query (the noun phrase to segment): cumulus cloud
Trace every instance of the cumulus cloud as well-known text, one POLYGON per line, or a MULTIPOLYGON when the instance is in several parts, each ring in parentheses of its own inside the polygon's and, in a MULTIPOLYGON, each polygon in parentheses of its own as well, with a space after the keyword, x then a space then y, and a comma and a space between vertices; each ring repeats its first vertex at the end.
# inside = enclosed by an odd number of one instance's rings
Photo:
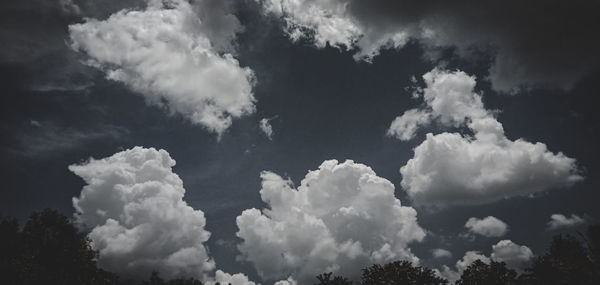
POLYGON ((310 171, 296 189, 291 181, 271 172, 266 171, 261 174, 262 181, 261 198, 268 206, 267 210, 247 209, 236 220, 239 230, 236 235, 242 240, 238 247, 244 260, 251 262, 260 276, 267 280, 275 280, 293 276, 301 284, 309 282, 319 273, 330 271, 352 278, 357 278, 361 268, 373 263, 383 263, 399 259, 405 259, 418 263, 419 259, 413 254, 408 246, 411 242, 420 241, 425 237, 425 231, 417 224, 417 213, 413 208, 402 206, 400 201, 394 197, 394 186, 390 181, 377 176, 370 167, 350 161, 339 163, 335 160, 329 160, 322 163, 318 170, 310 171))
POLYGON ((99 251, 98 262, 100 267, 134 278, 145 278, 154 270, 159 271, 161 275, 167 278, 192 277, 202 280, 207 284, 212 284, 255 285, 246 275, 239 273, 232 275, 217 269, 214 276, 210 273, 215 269, 215 263, 204 244, 211 235, 205 228, 206 222, 203 211, 193 209, 183 199, 185 192, 182 180, 171 169, 176 164, 167 151, 150 148, 135 147, 98 160, 92 159, 83 163, 69 166, 71 171, 82 178, 87 184, 82 190, 79 197, 73 197, 73 204, 76 210, 75 217, 79 224, 91 230, 88 236, 91 240, 93 249, 99 251))
POLYGON ((433 257, 437 259, 442 258, 448 258, 452 257, 452 253, 450 251, 443 249, 440 248, 432 250, 432 253, 433 257))
POLYGON ((205 284, 210 285, 216 285, 217 283, 225 285, 225 284, 238 285, 256 285, 256 283, 249 281, 247 276, 241 273, 234 274, 232 275, 224 272, 220 270, 217 270, 214 279, 206 282, 205 284))
POLYGON ((92 230, 89 234, 94 249, 99 251, 99 265, 111 271, 137 276, 146 276, 153 270, 158 270, 165 277, 193 276, 205 279, 205 274, 215 268, 215 263, 208 255, 204 243, 210 238, 210 233, 204 229, 206 222, 203 211, 192 209, 183 199, 185 192, 182 180, 171 170, 175 163, 167 151, 148 148, 136 147, 99 160, 92 159, 82 164, 68 166, 70 170, 88 183, 83 188, 79 197, 73 198, 73 204, 76 210, 75 215, 77 222, 92 230))
POLYGON ((502 262, 506 263, 507 267, 515 270, 521 272, 530 265, 530 263, 534 256, 530 248, 516 244, 510 240, 501 240, 496 244, 492 246, 492 250, 491 259, 497 262, 502 262))
MULTIPOLYGON (((428 118, 424 123, 436 122, 444 127, 457 127, 466 126, 474 135, 455 133, 427 134, 425 140, 414 149, 414 156, 400 170, 403 178, 401 184, 415 204, 438 207, 456 204, 483 204, 514 196, 527 195, 555 188, 567 186, 583 179, 578 173, 575 159, 568 157, 561 153, 551 153, 543 143, 531 143, 523 139, 511 140, 506 137, 501 123, 496 120, 495 113, 484 108, 481 95, 474 91, 476 83, 475 78, 460 71, 447 71, 436 68, 422 76, 427 86, 416 91, 415 95, 422 98, 426 104, 425 108, 407 112, 427 114, 418 116, 428 118)), ((408 134, 399 138, 410 137, 415 132, 411 124, 396 126, 392 125, 389 132, 408 134)), ((404 115, 395 121, 403 120, 404 115)))
POLYGON ((507 233, 508 229, 507 224, 500 220, 492 216, 488 216, 487 218, 481 219, 473 217, 469 218, 465 225, 465 227, 469 229, 470 232, 481 235, 487 237, 499 237, 503 236, 507 233))
POLYGON ((264 118, 259 121, 259 127, 262 132, 266 135, 269 140, 272 140, 273 130, 272 126, 270 123, 270 119, 266 118, 264 118))
POLYGON ((298 284, 296 280, 291 277, 289 277, 289 278, 285 280, 281 280, 274 283, 274 285, 296 285, 298 284))
POLYGON ((467 251, 463 257, 463 258, 459 260, 455 263, 454 268, 450 268, 450 267, 446 265, 442 266, 442 270, 434 270, 438 275, 446 279, 452 283, 459 279, 463 272, 465 270, 474 262, 477 260, 480 260, 488 265, 490 263, 490 259, 486 256, 482 254, 478 251, 467 251))
POLYGON ((461 260, 458 260, 455 265, 456 269, 461 273, 471 265, 474 261, 479 260, 480 260, 485 263, 490 263, 490 259, 486 256, 482 254, 478 251, 468 251, 461 260))
POLYGON ((220 135, 231 125, 233 119, 253 112, 255 108, 253 92, 254 75, 251 69, 241 66, 230 52, 235 34, 241 27, 236 17, 227 13, 223 5, 211 0, 203 1, 195 1, 193 5, 183 0, 162 1, 148 0, 147 7, 143 10, 123 10, 112 15, 106 20, 88 19, 85 23, 68 26, 73 49, 84 53, 89 57, 88 64, 104 71, 108 79, 122 82, 135 91, 141 93, 149 104, 163 106, 171 112, 179 114, 192 122, 220 135))
POLYGON ((521 272, 529 265, 534 256, 531 250, 526 246, 521 246, 509 240, 502 240, 493 246, 490 257, 487 256, 478 251, 470 251, 466 252, 463 258, 455 263, 454 268, 444 265, 441 270, 435 270, 438 275, 447 279, 452 283, 459 279, 462 274, 475 260, 480 260, 488 265, 492 260, 496 262, 504 262, 508 268, 521 272))
POLYGON ((599 32, 600 21, 593 12, 600 8, 598 1, 578 1, 566 3, 559 1, 503 1, 492 4, 474 0, 454 1, 403 1, 381 0, 376 1, 336 0, 313 1, 307 0, 290 1, 284 0, 256 0, 271 14, 282 19, 285 24, 285 30, 292 40, 308 38, 318 47, 329 45, 343 49, 354 50, 356 59, 372 60, 382 49, 403 47, 410 39, 416 39, 430 51, 443 47, 454 47, 458 55, 466 59, 475 58, 475 51, 485 51, 494 56, 489 72, 492 86, 496 90, 509 92, 521 87, 541 86, 569 89, 591 69, 598 67, 600 59, 596 51, 600 48, 600 39, 590 36, 599 32), (563 44, 555 44, 558 38, 563 44), (545 13, 538 12, 541 6, 545 13))
POLYGON ((286 24, 287 32, 292 40, 297 40, 303 37, 308 37, 307 33, 313 32, 312 37, 317 47, 324 47, 328 44, 333 46, 350 48, 362 33, 361 28, 350 19, 344 15, 346 11, 345 7, 340 3, 335 3, 327 1, 294 1, 266 0, 261 2, 265 10, 283 18, 286 24))
POLYGON ((571 215, 571 217, 566 217, 565 215, 561 214, 553 214, 552 216, 551 214, 551 219, 547 224, 549 230, 558 230, 556 229, 571 227, 580 225, 586 222, 585 221, 584 219, 574 214, 571 215))
POLYGON ((421 110, 416 109, 412 109, 407 111, 401 116, 397 117, 391 124, 388 130, 387 134, 396 138, 403 141, 407 141, 413 139, 419 127, 425 125, 429 123, 431 119, 430 114, 421 110))

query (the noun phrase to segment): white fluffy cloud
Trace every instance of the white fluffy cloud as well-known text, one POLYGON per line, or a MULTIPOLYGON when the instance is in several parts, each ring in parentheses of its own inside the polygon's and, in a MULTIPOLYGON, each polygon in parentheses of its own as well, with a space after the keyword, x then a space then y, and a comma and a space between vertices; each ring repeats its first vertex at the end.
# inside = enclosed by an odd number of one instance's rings
POLYGON ((492 216, 488 216, 487 218, 481 219, 473 217, 469 218, 465 225, 465 227, 469 229, 470 232, 481 235, 487 237, 499 237, 503 236, 507 233, 508 229, 507 224, 500 220, 492 216))
POLYGON ((489 265, 490 259, 486 256, 477 251, 469 251, 465 253, 462 259, 457 261, 454 266, 454 268, 451 268, 446 265, 442 266, 442 270, 435 270, 438 275, 446 279, 452 283, 459 279, 465 269, 467 269, 474 261, 479 260, 489 265))
POLYGON ((250 261, 263 279, 274 280, 294 276, 300 284, 308 283, 318 274, 327 271, 332 271, 355 279, 361 268, 373 263, 382 263, 404 258, 417 263, 419 259, 413 254, 408 246, 410 242, 421 241, 426 234, 417 222, 417 213, 413 208, 402 206, 400 201, 394 197, 394 187, 392 183, 380 177, 369 167, 349 160, 343 163, 333 160, 322 162, 318 170, 310 171, 295 190, 292 181, 283 178, 274 173, 265 171, 261 174, 262 182, 261 196, 263 201, 268 204, 268 209, 247 209, 237 219, 238 231, 237 236, 243 240, 238 247, 244 260, 250 261))
MULTIPOLYGON (((427 86, 417 91, 416 95, 422 97, 427 105, 425 109, 406 112, 401 118, 394 121, 402 120, 409 113, 422 114, 418 116, 427 119, 418 122, 423 124, 435 121, 445 127, 458 127, 465 125, 472 131, 474 135, 464 135, 457 133, 426 134, 426 140, 414 149, 414 156, 400 170, 403 177, 401 184, 415 204, 439 207, 455 204, 481 204, 488 203, 512 196, 527 195, 549 189, 566 186, 582 179, 576 166, 575 159, 566 156, 560 152, 556 154, 549 151, 544 143, 531 143, 521 139, 513 141, 506 138, 502 124, 496 120, 494 113, 485 109, 480 95, 474 92, 475 78, 460 71, 453 72, 442 70, 436 68, 422 76, 427 86)), ((412 124, 398 125, 392 124, 389 132, 400 134, 400 139, 412 137, 415 131, 412 124)))
POLYGON ((185 192, 182 181, 171 169, 176 163, 165 150, 148 149, 136 147, 99 160, 92 159, 82 164, 68 166, 71 171, 82 178, 86 183, 79 197, 73 199, 77 221, 92 230, 89 234, 94 249, 99 251, 99 265, 109 270, 132 276, 146 276, 153 270, 157 270, 165 277, 191 276, 205 279, 205 274, 215 268, 215 263, 208 255, 204 243, 210 238, 210 233, 204 229, 206 222, 203 211, 192 209, 183 199, 185 192))
POLYGON ((450 251, 443 249, 440 248, 432 250, 432 253, 433 257, 437 259, 442 258, 448 258, 452 257, 452 253, 450 251))
POLYGON ((490 263, 490 259, 486 256, 477 251, 468 251, 461 260, 458 260, 455 265, 456 269, 461 273, 471 265, 474 261, 479 260, 480 260, 485 263, 490 263))
POLYGON ((289 278, 285 280, 281 280, 274 283, 274 285, 296 285, 298 284, 296 280, 291 277, 289 277, 289 278))
POLYGON ((491 259, 497 262, 506 262, 507 267, 515 270, 521 272, 529 265, 534 256, 530 248, 516 244, 510 240, 501 240, 496 244, 492 246, 492 250, 491 259))
POLYGON ((508 268, 521 272, 529 265, 534 256, 531 250, 526 246, 521 246, 509 240, 502 240, 493 246, 492 247, 492 252, 490 257, 487 256, 477 251, 470 251, 466 252, 463 258, 457 261, 453 269, 446 265, 442 266, 442 270, 435 270, 439 276, 444 277, 452 283, 459 279, 462 274, 475 260, 480 260, 488 265, 492 260, 496 262, 504 262, 508 268))
POLYGON ((228 284, 235 285, 256 285, 256 283, 249 281, 247 276, 243 274, 239 273, 231 275, 220 270, 217 270, 214 279, 205 282, 206 285, 216 285, 216 283, 218 283, 224 285, 228 284))
POLYGON ((396 138, 403 141, 407 141, 413 139, 419 127, 425 125, 429 124, 431 115, 427 112, 421 110, 415 109, 411 109, 406 111, 403 115, 396 118, 391 124, 388 130, 387 134, 396 138))
POLYGON ((584 219, 574 214, 571 215, 571 217, 566 217, 565 215, 561 214, 553 214, 552 216, 551 214, 551 219, 547 224, 549 230, 554 230, 562 228, 577 226, 582 224, 586 222, 585 221, 584 219))
POLYGON ((82 190, 79 197, 73 197, 73 204, 76 210, 75 216, 78 223, 92 231, 87 235, 91 240, 93 249, 99 252, 98 262, 101 267, 134 278, 145 278, 155 269, 165 278, 189 277, 197 278, 208 284, 216 283, 238 285, 256 285, 243 274, 239 273, 232 275, 217 269, 214 277, 210 274, 215 268, 215 263, 209 255, 204 244, 210 237, 210 233, 204 229, 206 222, 203 211, 192 209, 183 199, 185 192, 182 180, 171 169, 176 164, 167 151, 150 148, 135 147, 98 160, 92 159, 84 163, 68 166, 71 171, 82 178, 87 184, 82 190))
POLYGON ((317 47, 324 47, 328 44, 333 46, 351 48, 354 43, 362 33, 361 28, 345 16, 346 8, 340 3, 334 3, 327 1, 293 1, 271 0, 260 1, 265 10, 279 17, 282 17, 286 23, 287 33, 293 41, 307 36, 307 32, 313 31, 314 42, 317 47))
POLYGON ((235 33, 241 28, 237 19, 211 0, 195 1, 194 6, 186 1, 178 0, 167 1, 149 0, 145 10, 139 11, 123 10, 112 15, 106 20, 88 19, 85 23, 68 26, 73 49, 83 52, 89 57, 88 64, 104 71, 108 79, 122 82, 135 91, 141 93, 149 104, 164 106, 172 113, 178 113, 193 123, 201 125, 213 132, 221 135, 231 124, 233 119, 253 112, 255 108, 252 90, 254 79, 252 69, 240 67, 239 62, 229 53, 235 33), (210 10, 214 6, 220 9, 210 10))
POLYGON ((372 60, 374 56, 378 55, 381 48, 392 47, 401 47, 405 45, 410 36, 407 30, 399 29, 392 27, 385 29, 378 27, 372 27, 367 23, 359 21, 348 7, 349 1, 312 1, 258 0, 266 11, 284 20, 288 36, 294 41, 304 38, 309 38, 313 40, 315 45, 320 48, 324 47, 328 44, 332 46, 350 50, 357 46, 359 51, 354 55, 356 59, 372 60))
POLYGON ((443 1, 407 1, 313 0, 255 0, 261 3, 265 11, 281 19, 285 24, 285 30, 293 41, 307 37, 318 47, 331 46, 355 51, 355 59, 372 60, 382 49, 403 47, 410 39, 416 39, 433 54, 440 47, 455 47, 458 55, 464 58, 477 58, 473 52, 474 48, 486 51, 492 49, 495 56, 489 71, 492 87, 497 90, 509 92, 521 87, 539 86, 569 89, 592 68, 600 63, 600 59, 595 52, 600 48, 600 40, 589 38, 589 34, 597 34, 600 22, 596 20, 589 22, 598 5, 589 1, 580 1, 572 5, 556 5, 561 1, 502 1, 493 5, 474 0, 447 3, 443 1), (562 38, 566 45, 556 45, 556 38, 562 38), (544 13, 535 13, 540 6, 544 6, 544 13), (565 22, 564 14, 575 15, 565 22))

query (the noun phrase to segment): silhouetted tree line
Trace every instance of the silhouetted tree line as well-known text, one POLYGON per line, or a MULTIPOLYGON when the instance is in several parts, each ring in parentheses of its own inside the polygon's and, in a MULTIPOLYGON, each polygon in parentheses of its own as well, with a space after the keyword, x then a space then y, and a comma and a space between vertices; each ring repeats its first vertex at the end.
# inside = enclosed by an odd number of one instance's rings
MULTIPOLYGON (((124 280, 114 273, 99 269, 96 263, 97 253, 92 249, 87 235, 76 228, 67 217, 54 210, 47 209, 32 214, 21 230, 16 219, 4 218, 0 219, 0 284, 11 285, 50 285, 54 284, 67 285, 201 285, 201 281, 194 279, 185 279, 163 280, 156 271, 146 280, 142 281, 124 280)), ((488 264, 478 260, 472 263, 462 274, 455 285, 600 285, 600 225, 590 225, 586 234, 570 235, 555 235, 545 254, 534 259, 530 267, 521 274, 506 267, 505 263, 492 261, 488 264)), ((434 271, 428 268, 414 265, 408 261, 397 261, 382 265, 376 264, 363 269, 360 285, 378 285, 382 284, 399 285, 437 285, 448 284, 448 281, 436 275, 434 271)), ((346 285, 353 284, 350 280, 342 276, 335 276, 331 273, 324 273, 316 276, 317 285, 346 285)))
POLYGON ((7 285, 202 285, 201 281, 194 279, 178 279, 166 281, 160 278, 157 272, 153 272, 149 279, 144 281, 123 280, 114 273, 103 270, 97 267, 96 260, 98 253, 92 249, 86 234, 78 230, 67 217, 55 210, 46 209, 41 212, 34 212, 21 230, 16 219, 4 218, 0 220, 0 284, 7 285))
MULTIPOLYGON (((600 285, 600 225, 589 225, 586 235, 578 233, 578 237, 571 235, 555 235, 545 255, 534 258, 530 267, 520 275, 514 270, 507 268, 505 263, 492 261, 488 264, 478 260, 474 261, 468 268, 464 270, 459 280, 454 285, 600 285)), ((361 285, 379 285, 383 284, 396 285, 436 285, 449 284, 447 280, 439 277, 433 270, 419 266, 414 266, 410 261, 397 261, 383 265, 377 264, 362 270, 361 285)), ((332 273, 325 273, 318 276, 316 285, 349 285, 354 284, 349 280, 341 276, 332 276, 332 273)))

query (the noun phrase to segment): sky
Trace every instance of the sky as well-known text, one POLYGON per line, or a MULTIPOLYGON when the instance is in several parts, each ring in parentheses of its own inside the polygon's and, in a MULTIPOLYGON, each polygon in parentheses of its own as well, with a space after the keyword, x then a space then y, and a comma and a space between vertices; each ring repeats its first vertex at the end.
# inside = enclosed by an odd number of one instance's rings
POLYGON ((403 259, 435 269, 438 274, 453 281, 475 259, 502 261, 517 271, 525 269, 534 256, 542 254, 554 234, 579 231, 600 217, 598 188, 599 122, 595 101, 600 73, 598 1, 505 1, 490 5, 475 1, 238 0, 162 0, 93 1, 89 0, 28 0, 3 3, 0 12, 0 98, 1 214, 25 220, 30 213, 48 207, 58 209, 89 234, 101 267, 132 278, 146 278, 153 269, 168 277, 194 277, 205 281, 238 284, 306 284, 327 270, 356 279, 361 267, 403 259))

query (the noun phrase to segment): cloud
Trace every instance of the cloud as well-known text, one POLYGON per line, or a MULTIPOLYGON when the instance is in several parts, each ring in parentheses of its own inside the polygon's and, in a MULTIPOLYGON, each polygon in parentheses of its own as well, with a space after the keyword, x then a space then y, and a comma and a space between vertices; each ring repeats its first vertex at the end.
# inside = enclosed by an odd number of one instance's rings
POLYGON ((465 225, 465 227, 469 229, 470 232, 481 235, 487 237, 499 237, 503 236, 507 233, 508 229, 507 224, 500 220, 492 216, 488 216, 487 218, 481 219, 473 217, 469 218, 465 225))
POLYGON ((497 262, 502 262, 506 263, 507 267, 515 270, 519 272, 523 272, 529 265, 534 256, 530 248, 516 244, 510 240, 500 240, 497 244, 492 246, 492 250, 491 259, 497 262))
POLYGON ((562 214, 553 214, 552 216, 551 214, 551 219, 547 224, 549 230, 556 230, 562 228, 572 227, 580 225, 586 222, 585 221, 584 219, 574 214, 572 214, 570 218, 562 214))
POLYGON ((79 56, 71 51, 65 44, 65 40, 68 36, 65 27, 68 23, 80 21, 77 6, 68 0, 55 1, 35 0, 25 1, 5 1, 0 12, 0 60, 0 64, 11 66, 11 70, 19 71, 19 81, 13 82, 24 90, 30 90, 38 92, 46 92, 50 91, 67 92, 71 91, 80 92, 93 85, 92 80, 95 76, 95 72, 79 62, 79 56))
POLYGON ((482 254, 478 251, 467 251, 461 260, 458 260, 455 264, 453 269, 445 265, 442 266, 442 270, 434 270, 438 275, 444 278, 453 283, 459 279, 462 274, 474 261, 479 260, 487 264, 490 264, 490 259, 486 256, 482 254))
POLYGON ((123 10, 112 15, 106 20, 88 19, 85 23, 68 26, 73 49, 85 53, 89 58, 87 64, 104 71, 108 79, 122 82, 133 90, 142 94, 149 104, 166 107, 171 113, 178 113, 190 121, 220 135, 231 125, 232 120, 255 111, 253 91, 254 75, 251 69, 241 66, 230 52, 232 48, 231 42, 241 27, 234 16, 225 12, 223 5, 213 1, 200 1, 190 5, 187 1, 179 0, 168 1, 165 5, 162 1, 148 0, 148 7, 144 10, 123 10), (214 6, 220 9, 207 10, 214 6))
POLYGON ((243 240, 238 247, 242 254, 241 258, 252 263, 260 276, 267 280, 276 280, 292 276, 301 284, 309 282, 320 273, 330 271, 352 278, 357 278, 361 268, 374 263, 382 263, 405 258, 416 263, 420 260, 413 254, 408 246, 411 242, 422 241, 426 232, 417 224, 417 213, 413 208, 402 206, 400 201, 394 197, 394 185, 386 179, 377 176, 370 167, 348 160, 342 164, 335 160, 329 160, 322 163, 318 170, 310 171, 296 189, 291 181, 271 172, 266 171, 261 174, 262 181, 261 198, 268 206, 267 210, 247 209, 236 220, 239 230, 236 235, 243 240))
POLYGON ((429 113, 416 109, 412 109, 407 111, 401 116, 397 117, 391 124, 388 130, 387 134, 396 138, 403 141, 407 141, 413 139, 415 136, 416 132, 420 126, 426 125, 430 122, 431 118, 429 113))
POLYGON ((434 258, 438 259, 443 258, 450 258, 452 257, 452 253, 450 251, 443 249, 440 248, 432 250, 432 254, 434 258))
POLYGON ((267 11, 279 17, 282 17, 285 22, 288 34, 292 40, 297 40, 303 37, 307 37, 310 32, 316 46, 321 48, 329 44, 333 46, 350 48, 356 40, 361 34, 361 29, 350 19, 344 16, 345 8, 341 5, 337 3, 330 3, 326 1, 317 2, 297 1, 265 0, 267 1, 259 1, 267 11))
MULTIPOLYGON (((523 139, 513 141, 506 138, 502 124, 496 120, 494 112, 485 109, 480 94, 473 92, 476 84, 475 78, 460 71, 447 71, 436 68, 422 76, 427 86, 423 89, 417 89, 415 96, 424 98, 426 108, 408 112, 427 114, 428 123, 435 121, 443 127, 467 127, 474 135, 446 132, 436 135, 428 133, 424 141, 414 149, 414 156, 400 170, 403 178, 401 184, 403 188, 417 205, 440 207, 461 204, 485 204, 509 197, 528 195, 550 189, 568 186, 583 179, 578 172, 575 159, 566 156, 560 152, 556 154, 549 151, 544 143, 530 143, 523 139)), ((411 128, 401 128, 389 132, 415 133, 411 128)))
POLYGON ((187 276, 206 279, 207 273, 215 268, 215 262, 209 256, 204 244, 210 238, 210 233, 204 229, 206 222, 203 211, 192 209, 183 199, 185 192, 182 180, 171 169, 176 164, 167 151, 150 148, 135 147, 98 160, 92 159, 81 164, 69 166, 69 170, 82 178, 87 184, 83 188, 79 197, 72 198, 76 211, 75 215, 77 222, 90 229, 89 237, 95 250, 99 251, 98 263, 103 268, 129 276, 145 277, 154 270, 158 270, 162 276, 169 278, 187 276))
POLYGON ((462 274, 462 272, 470 266, 474 261, 479 260, 480 260, 485 263, 490 263, 490 259, 486 256, 477 251, 468 251, 461 260, 457 261, 455 265, 456 269, 462 274))
POLYGON ((446 265, 442 266, 442 270, 434 270, 438 275, 448 280, 452 283, 459 279, 462 274, 475 260, 480 260, 488 265, 492 260, 496 262, 504 262, 508 268, 515 270, 518 272, 523 272, 529 265, 534 256, 531 250, 526 246, 521 246, 509 240, 502 240, 493 246, 490 257, 487 256, 478 251, 467 251, 462 259, 457 261, 453 269, 446 265))
POLYGON ((76 210, 75 217, 78 224, 91 230, 88 235, 92 243, 93 249, 99 252, 98 263, 101 267, 128 277, 137 278, 146 278, 151 272, 157 270, 165 278, 193 277, 211 285, 216 283, 238 285, 256 285, 243 273, 230 274, 217 269, 214 276, 210 273, 216 268, 215 263, 204 244, 210 238, 210 232, 205 230, 206 220, 202 211, 193 209, 183 199, 185 192, 182 181, 177 174, 172 172, 175 162, 167 151, 151 148, 135 147, 98 160, 92 158, 83 163, 69 166, 69 170, 82 178, 87 184, 82 190, 79 197, 73 197, 73 204, 76 210))
POLYGON ((220 270, 216 270, 215 276, 214 280, 210 280, 204 284, 211 285, 216 285, 217 283, 225 285, 225 284, 238 285, 256 285, 256 283, 249 281, 247 276, 243 274, 239 273, 231 275, 220 270))
POLYGON ((64 13, 70 14, 74 14, 78 15, 81 14, 81 9, 77 4, 72 1, 74 0, 59 0, 59 3, 61 8, 64 13))
POLYGON ((521 87, 545 87, 569 89, 592 69, 597 68, 600 62, 600 57, 596 51, 600 49, 600 39, 589 36, 599 33, 600 21, 593 11, 600 9, 598 1, 578 1, 566 3, 559 1, 503 1, 492 4, 474 0, 452 1, 397 1, 387 0, 365 1, 351 0, 297 1, 275 0, 255 0, 263 5, 265 11, 283 20, 286 32, 293 41, 306 38, 313 41, 315 46, 324 48, 327 44, 342 49, 355 51, 355 59, 371 61, 383 49, 399 49, 412 39, 418 40, 429 51, 447 47, 455 47, 456 54, 463 58, 476 60, 479 50, 492 56, 489 78, 495 90, 509 92, 521 87))
POLYGON ((3 8, 0 12, 0 40, 3 44, 0 48, 0 63, 13 63, 29 64, 38 59, 55 54, 64 47, 64 22, 71 18, 70 12, 66 10, 64 0, 58 1, 31 1, 5 2, 3 8), (44 23, 43 29, 40 29, 41 17, 49 17, 44 23), (14 17, 19 17, 17 22, 14 17))
POLYGON ((104 124, 98 127, 78 128, 80 127, 70 127, 55 121, 47 120, 41 121, 33 120, 29 120, 28 125, 20 129, 21 133, 18 136, 14 145, 8 146, 11 152, 31 158, 51 158, 63 155, 66 151, 70 151, 83 148, 99 142, 113 142, 128 135, 129 131, 127 128, 104 124))
POLYGON ((298 283, 293 278, 289 277, 289 278, 285 280, 281 280, 274 283, 274 285, 297 285, 298 283))
POLYGON ((266 135, 269 140, 272 140, 273 130, 272 126, 269 121, 270 121, 270 119, 264 118, 259 121, 259 127, 264 134, 266 135))

